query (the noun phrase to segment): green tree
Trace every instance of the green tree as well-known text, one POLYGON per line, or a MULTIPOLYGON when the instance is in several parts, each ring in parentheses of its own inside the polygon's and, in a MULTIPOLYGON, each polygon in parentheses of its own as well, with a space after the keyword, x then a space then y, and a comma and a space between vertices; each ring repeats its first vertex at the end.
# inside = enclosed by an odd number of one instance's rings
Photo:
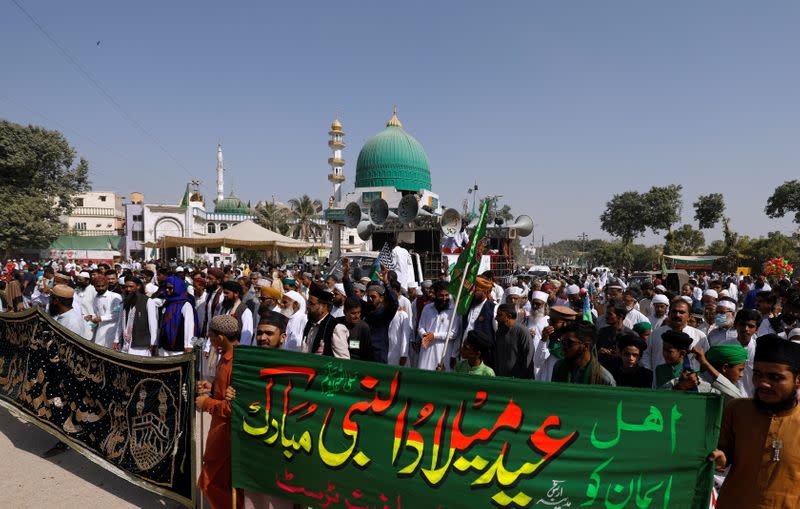
POLYGON ((697 253, 701 251, 705 243, 704 234, 699 230, 695 230, 690 224, 683 224, 680 228, 668 232, 665 237, 664 254, 671 255, 689 255, 697 253))
POLYGON ((277 232, 283 235, 287 234, 289 230, 288 219, 290 210, 282 205, 277 205, 271 202, 260 202, 255 209, 256 215, 255 222, 266 228, 277 232))
POLYGON ((308 241, 313 238, 315 240, 321 236, 323 228, 317 221, 322 210, 322 204, 320 200, 316 199, 312 199, 307 195, 303 195, 302 197, 289 200, 290 210, 290 229, 293 237, 308 241))
POLYGON ((640 193, 633 191, 629 191, 614 195, 606 205, 606 209, 600 217, 602 230, 620 239, 624 247, 630 246, 635 239, 644 234, 648 226, 647 213, 647 206, 643 197, 640 193))
POLYGON ((744 257, 743 264, 751 267, 754 271, 761 272, 765 262, 773 258, 782 257, 788 260, 794 265, 800 260, 800 251, 796 238, 787 236, 778 231, 768 232, 767 237, 763 237, 756 239, 748 239, 747 245, 742 246, 741 253, 744 257))
POLYGON ((24 247, 42 249, 47 247, 57 236, 65 231, 65 226, 59 222, 60 216, 67 215, 73 210, 75 194, 91 189, 88 179, 89 164, 82 158, 74 168, 75 152, 61 133, 32 125, 24 126, 5 120, 0 120, 0 202, 5 207, 0 216, 0 249, 6 259, 12 250, 24 247))
POLYGON ((645 225, 655 233, 662 231, 670 231, 672 226, 680 221, 682 206, 682 185, 672 185, 661 187, 653 187, 643 196, 645 208, 645 225))
POLYGON ((783 217, 789 212, 794 212, 794 222, 800 227, 800 180, 794 180, 785 182, 776 188, 774 192, 768 199, 765 209, 765 213, 771 218, 778 218, 783 217))
POLYGON ((695 212, 694 219, 698 222, 698 226, 701 230, 713 228, 717 223, 723 220, 725 209, 725 205, 723 195, 719 193, 711 193, 711 194, 699 196, 693 205, 695 212))

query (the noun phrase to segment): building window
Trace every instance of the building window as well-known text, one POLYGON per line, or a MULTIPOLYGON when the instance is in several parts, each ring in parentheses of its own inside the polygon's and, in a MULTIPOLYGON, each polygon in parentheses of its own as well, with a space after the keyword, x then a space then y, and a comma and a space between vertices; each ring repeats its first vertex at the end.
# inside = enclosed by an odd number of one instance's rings
POLYGON ((212 234, 216 233, 216 227, 215 223, 208 223, 207 226, 207 232, 208 234, 212 234))
POLYGON ((76 230, 86 230, 86 223, 84 222, 80 223, 75 223, 74 228, 76 230))
POLYGON ((135 241, 144 241, 144 231, 137 231, 135 230, 131 232, 132 240, 135 241))
POLYGON ((220 231, 223 231, 228 229, 228 224, 226 223, 221 223, 220 226, 220 231))
POLYGON ((105 195, 101 195, 100 194, 99 199, 101 202, 105 202, 106 201, 106 197, 105 195))
POLYGON ((352 235, 351 234, 348 238, 348 243, 351 245, 355 244, 354 243, 354 236, 352 235))
POLYGON ((145 251, 143 250, 131 250, 130 255, 131 259, 144 259, 145 257, 145 251))
POLYGON ((84 199, 82 198, 77 198, 76 197, 75 202, 76 207, 83 207, 84 205, 84 199))
POLYGON ((132 221, 137 222, 143 222, 143 214, 134 214, 132 217, 132 221))

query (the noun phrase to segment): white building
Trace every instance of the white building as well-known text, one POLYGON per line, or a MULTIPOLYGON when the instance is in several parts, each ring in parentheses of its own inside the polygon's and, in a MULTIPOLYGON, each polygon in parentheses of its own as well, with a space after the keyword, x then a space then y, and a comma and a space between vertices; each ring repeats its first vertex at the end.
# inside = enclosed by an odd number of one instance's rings
POLYGON ((209 253, 196 253, 195 249, 188 247, 168 248, 163 252, 159 249, 145 249, 144 243, 156 243, 165 236, 200 237, 222 231, 238 223, 255 217, 250 207, 232 193, 224 199, 224 170, 221 144, 217 152, 217 197, 213 211, 206 210, 204 198, 198 191, 198 182, 189 183, 180 201, 176 204, 145 204, 142 193, 131 193, 131 203, 125 206, 127 223, 124 252, 127 259, 173 258, 188 259, 199 257, 212 260, 224 256, 217 250, 209 250, 209 253))
POLYGON ((70 234, 82 236, 92 236, 121 235, 124 228, 125 216, 122 197, 113 192, 92 191, 78 194, 75 198, 75 207, 70 215, 62 218, 62 221, 66 223, 70 234))

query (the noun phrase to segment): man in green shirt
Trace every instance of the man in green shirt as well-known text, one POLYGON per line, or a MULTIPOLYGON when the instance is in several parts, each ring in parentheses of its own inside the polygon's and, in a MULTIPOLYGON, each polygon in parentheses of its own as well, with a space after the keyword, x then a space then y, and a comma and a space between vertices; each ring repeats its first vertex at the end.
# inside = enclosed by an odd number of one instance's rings
POLYGON ((483 358, 488 355, 491 345, 491 341, 487 334, 481 331, 472 329, 467 335, 462 344, 460 353, 462 358, 455 366, 455 372, 483 376, 495 376, 493 369, 488 366, 483 362, 483 358))

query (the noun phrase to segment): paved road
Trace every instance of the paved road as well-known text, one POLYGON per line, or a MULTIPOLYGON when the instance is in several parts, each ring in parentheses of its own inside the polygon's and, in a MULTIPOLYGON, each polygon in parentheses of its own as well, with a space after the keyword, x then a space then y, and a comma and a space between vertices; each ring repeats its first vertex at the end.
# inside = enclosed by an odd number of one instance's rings
MULTIPOLYGON (((58 441, 37 427, 20 420, 0 407, 0 492, 4 499, 2 507, 27 508, 40 508, 44 507, 89 509, 128 508, 140 507, 147 508, 171 508, 184 507, 176 502, 138 487, 101 468, 79 454, 71 450, 48 459, 41 458, 41 454, 51 448, 58 441)), ((205 423, 207 427, 210 419, 206 416, 205 423)))

